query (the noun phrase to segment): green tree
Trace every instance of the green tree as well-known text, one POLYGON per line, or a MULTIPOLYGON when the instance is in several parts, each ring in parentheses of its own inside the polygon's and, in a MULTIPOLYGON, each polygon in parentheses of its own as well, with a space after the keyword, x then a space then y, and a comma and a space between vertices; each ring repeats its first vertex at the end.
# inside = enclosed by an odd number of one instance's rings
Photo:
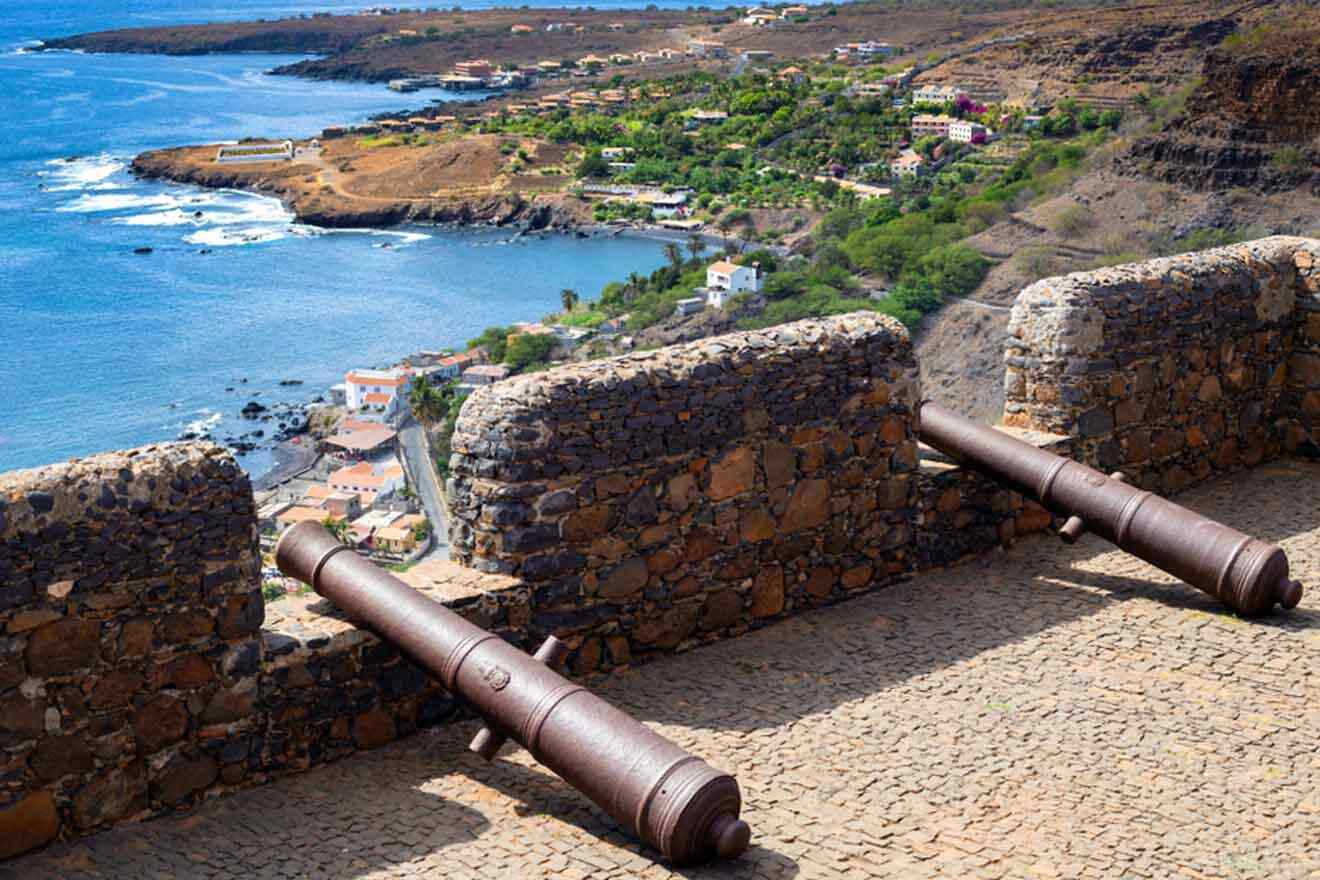
POLYGON ((687 240, 686 246, 692 260, 697 260, 706 249, 706 244, 703 238, 699 235, 694 233, 687 240))
POLYGON ((489 358, 492 363, 498 363, 504 360, 507 348, 507 338, 513 331, 509 328, 496 326, 486 328, 479 337, 469 340, 468 347, 473 348, 480 347, 485 349, 489 358))
POLYGON ((328 515, 321 523, 331 535, 342 544, 349 544, 349 525, 344 519, 337 519, 332 516, 328 515))
POLYGON ((564 312, 573 312, 580 300, 578 292, 571 288, 563 288, 560 293, 562 306, 564 312))
POLYGON ((666 258, 674 268, 680 268, 683 262, 682 251, 679 245, 674 242, 667 242, 663 250, 666 258))
POLYGON ((423 376, 415 376, 412 381, 409 390, 409 405, 414 418, 424 426, 430 426, 440 419, 444 410, 444 403, 437 389, 423 376))
POLYGON ((550 353, 558 344, 556 337, 550 334, 536 334, 524 333, 514 338, 507 348, 504 363, 516 371, 523 371, 529 367, 546 363, 550 353))
POLYGON ((603 156, 599 149, 591 149, 585 154, 577 169, 578 176, 582 178, 602 178, 610 175, 610 167, 608 162, 603 156))

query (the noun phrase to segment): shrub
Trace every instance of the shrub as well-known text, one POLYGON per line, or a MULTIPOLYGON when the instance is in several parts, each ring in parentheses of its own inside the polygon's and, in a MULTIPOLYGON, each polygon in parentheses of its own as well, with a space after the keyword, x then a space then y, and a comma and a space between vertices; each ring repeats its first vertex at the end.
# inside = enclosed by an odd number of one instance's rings
POLYGON ((1282 172, 1292 174, 1305 172, 1310 169, 1311 163, 1304 152, 1299 148, 1292 146, 1287 146, 1275 151, 1270 161, 1273 167, 1282 172))
POLYGON ((1094 219, 1092 212, 1084 206, 1079 204, 1072 204, 1061 211, 1054 219, 1052 225, 1053 231, 1067 239, 1072 239, 1077 237, 1093 225, 1094 219))
POLYGON ((535 334, 525 333, 516 337, 508 344, 504 359, 504 363, 516 371, 523 371, 530 367, 548 362, 549 353, 559 344, 557 338, 550 334, 535 334))

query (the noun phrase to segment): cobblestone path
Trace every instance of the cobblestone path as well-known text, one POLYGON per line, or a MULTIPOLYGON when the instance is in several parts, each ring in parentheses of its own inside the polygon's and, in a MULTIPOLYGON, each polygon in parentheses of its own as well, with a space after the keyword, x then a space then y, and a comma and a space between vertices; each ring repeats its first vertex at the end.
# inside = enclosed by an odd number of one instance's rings
MULTIPOLYGON (((926 575, 874 595, 595 682, 602 694, 741 780, 754 848, 738 862, 684 871, 691 878, 1318 877, 1320 866, 1320 466, 1285 461, 1183 495, 1180 501, 1285 547, 1310 593, 1296 611, 1249 623, 1228 615, 1211 600, 1091 537, 1072 548, 1042 536, 979 564, 926 575)), ((448 727, 169 817, 54 846, 0 867, 0 876, 19 878, 508 878, 675 877, 576 793, 510 747, 490 766, 464 751, 473 724, 448 727)))

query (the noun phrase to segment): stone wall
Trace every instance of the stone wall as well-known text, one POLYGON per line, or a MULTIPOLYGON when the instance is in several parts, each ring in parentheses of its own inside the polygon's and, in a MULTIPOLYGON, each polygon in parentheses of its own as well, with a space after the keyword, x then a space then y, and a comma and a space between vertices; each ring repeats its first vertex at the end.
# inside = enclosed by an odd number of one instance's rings
MULTIPOLYGON (((419 670, 312 596, 278 601, 264 631, 253 501, 248 479, 225 451, 206 445, 171 444, 0 476, 0 859, 56 838, 87 833, 109 823, 189 806, 204 798, 387 741, 454 714, 455 703, 419 670)), ((526 617, 526 593, 513 581, 441 563, 413 574, 417 586, 491 628, 515 630, 526 617)))
POLYGON ((455 559, 477 568, 516 576, 533 588, 532 632, 578 635, 577 669, 586 670, 725 635, 886 583, 911 569, 918 380, 912 349, 902 326, 872 314, 856 314, 725 336, 647 353, 569 366, 480 389, 465 403, 453 440, 450 483, 451 543, 455 559))
MULTIPOLYGON (((906 333, 889 320, 857 313, 537 373, 481 390, 466 404, 454 438, 451 539, 459 564, 424 562, 401 576, 416 588, 526 649, 552 633, 569 643, 573 674, 622 667, 886 585, 913 572, 951 565, 1050 526, 1048 511, 933 454, 920 455, 916 440, 917 368, 906 333)), ((111 823, 165 812, 387 741, 460 714, 455 701, 416 667, 312 594, 262 602, 251 486, 228 454, 208 445, 168 444, 0 476, 0 858, 111 823)), ((1006 421, 1027 441, 1105 468, 1120 468, 1164 491, 1285 451, 1320 453, 1320 242, 1275 238, 1210 252, 1043 281, 1023 292, 1015 308, 1008 352, 1006 421)))
POLYGON ((1290 420, 1283 438, 1286 451, 1320 457, 1320 243, 1311 242, 1308 246, 1297 250, 1294 259, 1298 274, 1297 306, 1293 348, 1288 363, 1288 378, 1285 396, 1285 412, 1290 420))
POLYGON ((1174 493, 1219 471, 1251 466, 1280 452, 1291 433, 1293 449, 1300 443, 1302 408, 1317 369, 1303 347, 1315 299, 1313 265, 1320 241, 1276 237, 1209 251, 1043 280, 1022 291, 1013 309, 1006 354, 1005 423, 1063 434, 1074 439, 1076 456, 1104 470, 1121 469, 1149 488, 1174 493))

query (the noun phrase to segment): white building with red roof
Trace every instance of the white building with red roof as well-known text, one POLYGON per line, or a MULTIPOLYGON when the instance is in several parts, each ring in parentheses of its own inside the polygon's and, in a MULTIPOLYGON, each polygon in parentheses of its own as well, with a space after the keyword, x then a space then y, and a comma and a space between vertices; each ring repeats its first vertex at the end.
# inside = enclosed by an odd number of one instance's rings
POLYGON ((345 400, 348 411, 367 418, 392 421, 401 411, 410 377, 407 371, 395 369, 386 371, 361 369, 348 372, 345 377, 345 400))

